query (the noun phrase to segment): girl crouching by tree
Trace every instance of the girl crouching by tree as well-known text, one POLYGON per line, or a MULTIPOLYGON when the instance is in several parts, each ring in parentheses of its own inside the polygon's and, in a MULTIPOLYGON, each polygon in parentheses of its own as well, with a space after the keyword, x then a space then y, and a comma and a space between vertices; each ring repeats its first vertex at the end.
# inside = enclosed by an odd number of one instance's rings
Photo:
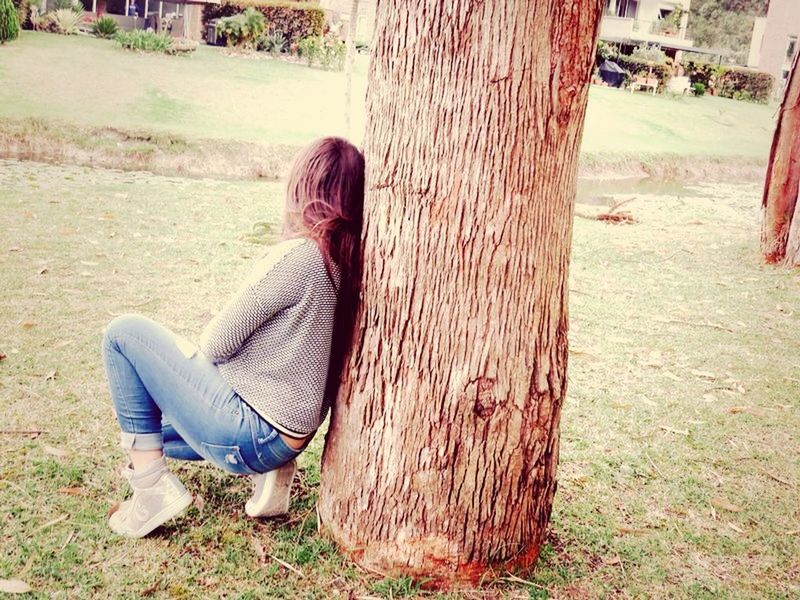
POLYGON ((129 462, 122 470, 134 493, 109 517, 109 525, 117 534, 141 538, 183 511, 192 501, 192 496, 169 469, 165 457, 186 460, 206 460, 231 473, 251 476, 254 490, 244 509, 250 517, 270 517, 288 511, 291 484, 296 470, 295 459, 308 445, 335 398, 352 332, 360 282, 360 243, 364 189, 364 160, 359 150, 342 138, 323 138, 306 147, 296 160, 288 180, 284 219, 284 236, 256 265, 237 293, 203 331, 197 347, 153 321, 138 315, 124 315, 113 320, 106 329, 102 350, 110 391, 121 430, 121 446, 128 452, 129 462))

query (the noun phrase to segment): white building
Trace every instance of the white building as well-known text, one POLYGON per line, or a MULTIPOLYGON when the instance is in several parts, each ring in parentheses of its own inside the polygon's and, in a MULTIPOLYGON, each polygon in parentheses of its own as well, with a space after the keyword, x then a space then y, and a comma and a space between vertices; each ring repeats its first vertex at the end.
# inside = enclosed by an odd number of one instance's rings
POLYGON ((600 29, 600 38, 605 41, 635 45, 648 44, 657 44, 666 49, 689 50, 693 47, 693 41, 686 38, 691 0, 606 0, 606 6, 600 29))

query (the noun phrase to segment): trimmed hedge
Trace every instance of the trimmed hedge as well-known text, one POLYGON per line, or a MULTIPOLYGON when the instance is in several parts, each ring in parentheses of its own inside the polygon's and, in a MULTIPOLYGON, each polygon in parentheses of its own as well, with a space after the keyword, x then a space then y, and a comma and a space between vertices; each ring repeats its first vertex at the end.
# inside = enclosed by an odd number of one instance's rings
POLYGON ((775 85, 775 79, 771 74, 743 68, 725 68, 719 79, 717 91, 719 96, 728 98, 765 103, 769 101, 775 85))
POLYGON ((718 66, 713 64, 693 61, 685 61, 683 65, 692 84, 701 83, 712 93, 721 97, 764 103, 768 102, 771 97, 775 84, 775 78, 770 74, 745 68, 718 66))
POLYGON ((325 12, 314 2, 294 2, 267 0, 223 0, 220 5, 205 4, 203 15, 204 26, 209 20, 233 16, 243 12, 250 7, 257 9, 266 17, 268 30, 274 33, 281 33, 290 45, 308 37, 320 36, 324 33, 325 23, 325 12))
POLYGON ((669 80, 672 76, 672 67, 668 64, 657 64, 632 57, 632 56, 620 54, 614 60, 620 67, 629 72, 632 77, 639 75, 646 76, 650 73, 659 80, 659 89, 663 90, 669 80))

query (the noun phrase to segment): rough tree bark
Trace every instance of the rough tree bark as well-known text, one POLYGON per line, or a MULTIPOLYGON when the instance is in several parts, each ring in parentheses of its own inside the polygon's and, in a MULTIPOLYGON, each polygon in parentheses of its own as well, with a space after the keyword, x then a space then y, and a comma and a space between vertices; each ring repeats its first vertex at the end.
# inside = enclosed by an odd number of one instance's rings
POLYGON ((797 202, 800 183, 800 72, 800 63, 796 54, 787 84, 776 127, 771 150, 762 203, 762 251, 766 261, 770 263, 785 263, 791 266, 800 266, 800 203, 797 202))
POLYGON ((399 0, 378 3, 368 94, 368 116, 365 152, 367 163, 362 304, 353 348, 326 442, 319 507, 322 525, 358 562, 380 571, 432 577, 435 582, 476 581, 491 567, 527 566, 535 561, 546 530, 556 486, 560 411, 566 388, 567 338, 567 279, 578 156, 602 0, 507 0, 501 3, 465 0, 399 0))

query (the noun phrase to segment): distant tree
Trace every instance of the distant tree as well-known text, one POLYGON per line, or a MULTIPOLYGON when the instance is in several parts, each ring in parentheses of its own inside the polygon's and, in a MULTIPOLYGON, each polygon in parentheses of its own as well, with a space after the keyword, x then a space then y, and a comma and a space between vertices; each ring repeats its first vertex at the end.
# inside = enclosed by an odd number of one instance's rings
POLYGON ((749 51, 755 17, 766 15, 769 0, 694 0, 691 5, 691 11, 689 21, 689 37, 693 39, 696 45, 704 47, 719 48, 725 52, 725 58, 733 62, 744 63, 749 51))
POLYGON ((19 34, 19 17, 18 12, 11 0, 0 0, 0 44, 16 39, 19 34))
POLYGON ((765 260, 770 263, 784 263, 790 266, 800 266, 800 203, 798 203, 798 189, 800 185, 800 63, 796 54, 787 84, 785 95, 780 109, 771 151, 762 203, 763 216, 762 229, 762 250, 765 260))

